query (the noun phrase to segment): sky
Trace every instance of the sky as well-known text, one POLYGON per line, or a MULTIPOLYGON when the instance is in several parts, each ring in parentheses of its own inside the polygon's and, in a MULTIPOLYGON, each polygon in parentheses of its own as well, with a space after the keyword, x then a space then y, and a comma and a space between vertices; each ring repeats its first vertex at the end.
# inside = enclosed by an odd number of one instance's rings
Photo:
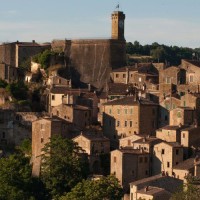
POLYGON ((200 0, 0 0, 0 42, 29 41, 35 40, 37 42, 50 42, 54 39, 101 38, 111 38, 111 14, 115 9, 116 6, 119 2, 120 10, 124 12, 126 16, 125 23, 125 38, 127 42, 139 41, 142 45, 149 44, 156 42, 167 45, 189 47, 196 48, 200 48, 200 0))

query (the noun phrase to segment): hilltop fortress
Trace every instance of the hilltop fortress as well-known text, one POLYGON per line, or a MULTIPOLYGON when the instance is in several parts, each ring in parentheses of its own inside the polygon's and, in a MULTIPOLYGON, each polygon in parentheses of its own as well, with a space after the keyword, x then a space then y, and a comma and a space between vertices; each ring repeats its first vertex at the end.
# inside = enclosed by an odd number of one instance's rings
POLYGON ((102 86, 109 77, 110 72, 112 69, 120 67, 126 64, 126 52, 125 48, 126 42, 124 36, 124 23, 125 17, 124 13, 119 11, 112 12, 112 34, 111 39, 90 39, 68 40, 53 40, 51 46, 54 51, 63 52, 65 53, 65 56, 68 62, 68 66, 74 68, 76 72, 80 77, 81 82, 90 83, 100 89, 102 86))
MULTIPOLYGON (((0 74, 2 79, 11 79, 8 77, 3 77, 8 74, 11 69, 19 67, 21 63, 32 56, 45 50, 51 48, 54 52, 64 53, 65 59, 65 65, 70 71, 70 75, 73 81, 78 79, 82 82, 87 84, 89 83, 98 88, 102 88, 102 87, 109 78, 110 71, 115 68, 117 68, 126 65, 126 48, 125 50, 126 42, 124 36, 124 26, 125 14, 120 11, 114 11, 111 16, 112 20, 112 34, 110 39, 89 39, 67 40, 53 40, 51 44, 37 44, 34 40, 30 43, 24 42, 18 42, 8 43, 0 45, 0 67, 0 71, 3 71, 3 74, 0 74)), ((12 80, 16 78, 13 76, 12 80)))

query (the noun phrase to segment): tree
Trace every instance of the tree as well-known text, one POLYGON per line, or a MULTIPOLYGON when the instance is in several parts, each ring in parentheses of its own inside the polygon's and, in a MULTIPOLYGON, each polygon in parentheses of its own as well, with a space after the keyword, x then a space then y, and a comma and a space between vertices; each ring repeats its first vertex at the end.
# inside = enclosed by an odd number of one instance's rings
POLYGON ((41 177, 46 186, 53 198, 56 198, 60 196, 65 192, 69 192, 75 185, 83 179, 87 177, 89 171, 87 167, 87 161, 83 160, 79 155, 81 149, 76 143, 71 140, 67 139, 63 139, 60 135, 56 137, 52 137, 42 150, 44 152, 41 156, 42 163, 41 170, 41 177))
POLYGON ((62 200, 87 200, 121 200, 121 199, 123 196, 123 190, 121 186, 120 187, 119 182, 117 178, 111 175, 112 176, 104 177, 103 177, 99 180, 84 180, 80 183, 75 186, 72 190, 72 191, 68 193, 64 196, 59 199, 62 200))
POLYGON ((18 81, 20 82, 15 82, 8 84, 6 88, 7 90, 8 91, 9 91, 16 100, 26 100, 28 95, 28 88, 24 83, 23 81, 18 81))
POLYGON ((0 79, 0 88, 7 88, 5 87, 9 84, 4 80, 0 79))
POLYGON ((45 190, 40 180, 31 177, 31 167, 29 163, 29 159, 24 157, 22 154, 13 154, 6 158, 1 158, 0 161, 0 199, 3 200, 10 200, 8 199, 17 200, 24 200, 45 199, 45 190))
POLYGON ((154 58, 152 59, 156 59, 158 62, 163 61, 164 61, 166 53, 164 48, 161 46, 160 48, 160 46, 156 48, 151 50, 150 53, 150 55, 154 58))
POLYGON ((181 188, 175 193, 174 193, 170 199, 171 200, 199 200, 200 198, 200 188, 196 186, 196 182, 199 185, 200 180, 199 177, 190 176, 190 174, 187 178, 186 176, 187 183, 183 184, 181 188))
POLYGON ((48 49, 46 50, 41 53, 35 55, 35 57, 34 55, 32 59, 33 61, 38 63, 41 64, 42 68, 47 69, 49 67, 52 54, 53 55, 55 55, 55 52, 52 52, 52 51, 48 49))
POLYGON ((18 148, 23 154, 29 157, 31 157, 31 155, 32 145, 31 147, 32 144, 30 139, 24 139, 21 143, 19 147, 18 148))

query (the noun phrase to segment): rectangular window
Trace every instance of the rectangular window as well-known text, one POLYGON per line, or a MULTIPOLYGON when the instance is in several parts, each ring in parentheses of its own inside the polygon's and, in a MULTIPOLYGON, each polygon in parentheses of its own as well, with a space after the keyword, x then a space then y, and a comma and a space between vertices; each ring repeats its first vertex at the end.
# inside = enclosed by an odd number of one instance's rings
POLYGON ((133 114, 133 108, 130 109, 130 114, 133 114))
POLYGON ((191 75, 189 77, 189 82, 194 82, 194 77, 195 76, 191 75))
POLYGON ((126 78, 126 74, 123 74, 123 78, 126 78))
POLYGON ((145 163, 149 162, 148 161, 148 158, 146 156, 145 158, 145 163))
POLYGON ((183 133, 183 138, 185 138, 185 133, 183 133))
POLYGON ((117 109, 117 114, 120 114, 120 109, 117 109))
POLYGON ((171 77, 166 77, 166 83, 169 84, 171 83, 171 77))
POLYGON ((139 163, 142 163, 143 161, 143 157, 140 157, 139 159, 139 163))
POLYGON ((115 155, 114 157, 114 163, 118 162, 117 161, 117 159, 115 155))
POLYGON ((41 124, 40 128, 41 126, 41 130, 44 130, 45 128, 45 124, 41 124))
POLYGON ((52 95, 52 100, 55 100, 55 95, 52 95))
POLYGON ((125 127, 127 127, 127 121, 125 121, 125 127))
POLYGON ((116 124, 118 128, 120 125, 120 121, 117 121, 117 124, 116 124))
POLYGON ((170 165, 170 162, 167 162, 167 166, 169 169, 170 165))
POLYGON ((119 74, 115 74, 117 75, 114 77, 119 78, 119 74))
POLYGON ((128 140, 128 146, 131 146, 131 140, 128 140))
POLYGON ((124 113, 127 114, 127 109, 124 109, 124 113))
POLYGON ((132 127, 132 121, 130 121, 130 127, 132 127))
POLYGON ((179 149, 176 149, 176 155, 180 154, 179 153, 179 149))
POLYGON ((165 150, 163 148, 161 152, 163 154, 165 154, 165 150))
POLYGON ((112 109, 109 109, 109 114, 112 114, 112 109))

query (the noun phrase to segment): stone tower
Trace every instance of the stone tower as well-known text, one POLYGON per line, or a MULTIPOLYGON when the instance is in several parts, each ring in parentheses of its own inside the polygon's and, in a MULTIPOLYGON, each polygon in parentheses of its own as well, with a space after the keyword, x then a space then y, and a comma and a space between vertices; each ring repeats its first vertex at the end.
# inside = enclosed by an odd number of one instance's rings
POLYGON ((125 14, 123 12, 119 11, 114 11, 112 14, 112 39, 124 40, 124 26, 125 14))

